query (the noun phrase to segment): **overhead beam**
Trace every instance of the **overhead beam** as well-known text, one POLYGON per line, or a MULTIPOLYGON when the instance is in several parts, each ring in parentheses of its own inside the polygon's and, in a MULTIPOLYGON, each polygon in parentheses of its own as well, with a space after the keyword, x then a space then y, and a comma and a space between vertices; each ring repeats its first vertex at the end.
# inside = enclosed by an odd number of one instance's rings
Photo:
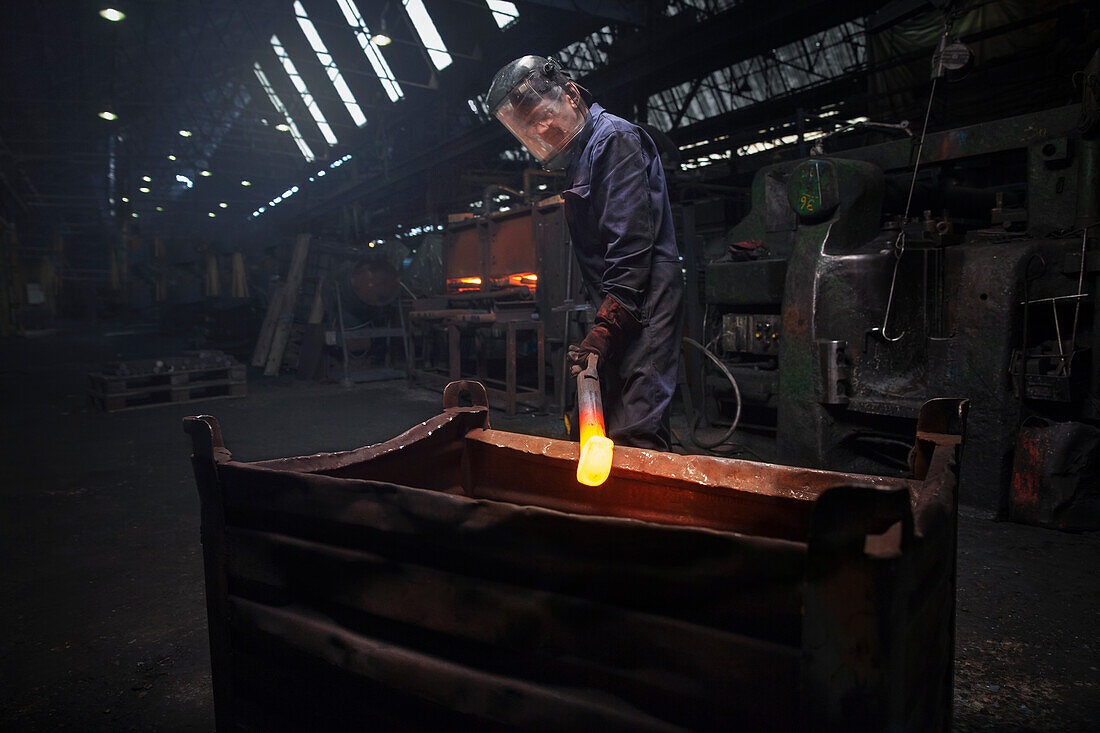
MULTIPOLYGON (((655 36, 638 52, 619 57, 614 46, 609 52, 611 63, 584 77, 584 83, 598 97, 641 89, 648 95, 709 74, 717 70, 799 40, 812 34, 863 17, 879 4, 871 0, 855 0, 838 4, 829 0, 795 0, 785 3, 776 3, 771 0, 755 0, 741 3, 702 22, 685 27, 673 19, 652 29, 655 36), (668 52, 652 52, 655 47, 668 52)), ((623 41, 637 47, 637 43, 628 38, 623 41)))
POLYGON ((518 0, 519 4, 541 5, 557 9, 577 12, 612 22, 638 26, 644 26, 646 19, 646 9, 648 4, 643 2, 622 2, 622 0, 518 0))

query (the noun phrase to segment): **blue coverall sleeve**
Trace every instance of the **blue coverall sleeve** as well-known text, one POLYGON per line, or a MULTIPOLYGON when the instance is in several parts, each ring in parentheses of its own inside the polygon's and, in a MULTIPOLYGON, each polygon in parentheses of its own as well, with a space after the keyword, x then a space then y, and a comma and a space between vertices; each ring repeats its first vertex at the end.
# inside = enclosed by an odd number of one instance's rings
POLYGON ((594 153, 591 182, 591 194, 598 220, 599 232, 605 248, 606 267, 602 278, 601 289, 604 296, 610 295, 624 305, 639 322, 645 322, 643 306, 648 288, 655 243, 654 216, 648 179, 648 166, 638 134, 633 131, 614 131, 601 141, 594 153))

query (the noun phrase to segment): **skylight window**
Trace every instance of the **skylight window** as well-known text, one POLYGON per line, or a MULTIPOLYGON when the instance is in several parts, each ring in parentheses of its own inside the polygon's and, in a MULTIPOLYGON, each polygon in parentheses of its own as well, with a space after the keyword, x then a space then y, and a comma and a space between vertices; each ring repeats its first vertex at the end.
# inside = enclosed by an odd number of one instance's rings
POLYGON ((402 0, 406 11, 426 50, 437 70, 441 70, 452 64, 452 58, 445 45, 424 5, 422 0, 402 0))
POLYGON ((307 162, 312 162, 316 157, 302 136, 294 121, 290 116, 287 109, 271 85, 257 61, 254 65, 254 73, 277 112, 283 116, 290 133, 307 162))
POLYGON ((275 52, 310 113, 328 144, 335 145, 338 141, 322 112, 298 72, 295 66, 276 35, 272 35, 270 41, 275 52))
POLYGON ((487 5, 491 11, 498 28, 502 29, 506 27, 517 20, 519 16, 519 12, 515 4, 506 0, 486 0, 487 5))
POLYGON ((300 1, 295 0, 294 7, 296 18, 311 47, 315 52, 319 61, 324 68, 338 95, 345 105, 356 126, 361 127, 366 123, 366 118, 341 73, 320 37, 300 1))
POLYGON ((372 34, 362 17, 353 0, 336 0, 348 23, 352 27, 362 49, 370 62, 375 73, 391 101, 395 102, 404 96, 401 88, 381 53, 379 47, 371 40, 372 34))

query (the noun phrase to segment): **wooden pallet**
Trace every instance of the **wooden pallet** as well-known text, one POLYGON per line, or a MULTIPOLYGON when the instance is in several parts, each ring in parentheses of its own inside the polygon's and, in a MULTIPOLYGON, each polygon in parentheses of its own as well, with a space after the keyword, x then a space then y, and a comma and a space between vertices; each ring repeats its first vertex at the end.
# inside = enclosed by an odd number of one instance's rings
POLYGON ((243 364, 218 368, 183 370, 161 373, 148 373, 122 376, 97 373, 89 374, 89 397, 93 404, 107 412, 210 399, 246 396, 246 368, 243 364))
POLYGON ((100 409, 107 412, 154 407, 169 404, 227 398, 245 397, 247 386, 245 382, 234 382, 225 380, 170 387, 147 388, 124 393, 108 394, 89 391, 89 397, 92 403, 100 409))
POLYGON ((246 366, 238 365, 209 368, 202 368, 166 371, 158 373, 153 372, 125 375, 89 373, 90 390, 106 394, 130 393, 140 390, 157 389, 161 390, 169 388, 196 386, 215 381, 242 382, 246 381, 246 366))

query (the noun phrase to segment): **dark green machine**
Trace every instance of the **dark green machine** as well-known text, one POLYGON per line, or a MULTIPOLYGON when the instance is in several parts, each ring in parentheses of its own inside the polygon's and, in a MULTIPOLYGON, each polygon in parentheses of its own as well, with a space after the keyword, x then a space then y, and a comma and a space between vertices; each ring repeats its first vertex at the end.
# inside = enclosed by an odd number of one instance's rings
MULTIPOLYGON (((932 397, 966 397, 972 400, 960 495, 964 503, 1042 523, 1076 527, 1100 522, 1096 459, 1087 453, 1100 444, 1100 327, 1100 146, 1095 103, 1078 105, 927 135, 915 178, 917 140, 904 140, 778 164, 757 171, 752 188, 752 210, 717 246, 724 252, 705 267, 706 340, 738 382, 743 407, 774 421, 780 462, 878 474, 905 467, 907 435, 912 435, 919 406, 932 397), (1018 446, 1056 426, 1063 437, 1032 456, 1018 446)), ((732 391, 716 376, 709 381, 719 399, 733 400, 732 391)))

